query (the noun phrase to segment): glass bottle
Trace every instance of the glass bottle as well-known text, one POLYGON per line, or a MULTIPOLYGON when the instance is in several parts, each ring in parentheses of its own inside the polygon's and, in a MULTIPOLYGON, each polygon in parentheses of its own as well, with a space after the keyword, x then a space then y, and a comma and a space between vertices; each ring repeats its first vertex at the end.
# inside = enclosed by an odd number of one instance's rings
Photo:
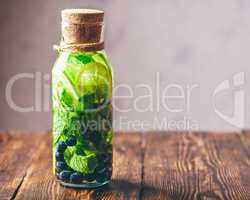
POLYGON ((62 11, 62 40, 59 46, 54 47, 60 52, 52 70, 52 101, 53 123, 53 166, 54 172, 62 185, 79 188, 94 188, 105 184, 110 181, 112 172, 112 140, 113 136, 112 125, 112 105, 111 101, 112 95, 112 69, 108 62, 104 51, 103 32, 103 23, 104 13, 103 11, 87 9, 67 9, 62 11))

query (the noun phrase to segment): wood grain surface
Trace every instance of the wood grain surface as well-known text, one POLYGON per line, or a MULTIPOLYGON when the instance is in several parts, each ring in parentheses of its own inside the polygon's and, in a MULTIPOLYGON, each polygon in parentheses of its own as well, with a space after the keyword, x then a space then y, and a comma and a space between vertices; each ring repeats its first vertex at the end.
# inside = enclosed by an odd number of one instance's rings
POLYGON ((173 200, 177 199, 198 200, 220 200, 250 200, 250 131, 244 131, 240 133, 176 132, 154 132, 142 134, 138 133, 120 133, 115 135, 114 146, 114 151, 113 174, 111 183, 101 188, 92 190, 76 189, 67 188, 60 185, 56 180, 52 172, 51 165, 51 134, 43 132, 39 133, 35 133, 24 131, 11 131, 7 132, 0 132, 0 200, 13 199, 22 199, 26 200, 41 199, 47 200, 54 199, 80 200, 81 199, 129 200, 138 199, 160 199, 173 200))

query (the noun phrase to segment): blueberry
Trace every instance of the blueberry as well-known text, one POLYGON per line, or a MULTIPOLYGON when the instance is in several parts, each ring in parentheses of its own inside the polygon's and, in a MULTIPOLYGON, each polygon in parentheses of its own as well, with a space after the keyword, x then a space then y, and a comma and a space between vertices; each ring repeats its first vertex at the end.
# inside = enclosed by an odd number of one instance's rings
POLYGON ((104 153, 100 153, 102 154, 97 155, 97 159, 101 162, 106 162, 109 158, 110 157, 106 154, 104 153))
POLYGON ((94 143, 97 144, 99 144, 102 140, 102 134, 98 133, 100 132, 92 131, 94 132, 90 132, 88 138, 89 136, 89 140, 94 143))
POLYGON ((70 176, 72 172, 71 171, 63 170, 59 175, 59 179, 63 181, 65 181, 69 180, 70 176))
POLYGON ((108 180, 108 174, 107 169, 103 168, 103 169, 97 172, 96 177, 96 181, 100 183, 104 182, 108 180))
POLYGON ((96 173, 106 168, 105 167, 103 164, 104 163, 99 163, 95 170, 96 173))
POLYGON ((68 169, 68 167, 65 162, 64 162, 58 161, 60 162, 56 162, 56 168, 58 172, 60 172, 64 170, 68 169))
POLYGON ((91 174, 89 175, 88 175, 84 178, 88 181, 91 182, 95 180, 96 179, 95 174, 91 174))
POLYGON ((60 142, 57 147, 57 151, 60 152, 64 152, 66 150, 67 146, 65 143, 66 142, 60 142))
POLYGON ((113 168, 109 167, 106 172, 106 176, 110 179, 112 175, 112 169, 113 168))
POLYGON ((113 165, 111 164, 112 162, 112 157, 108 157, 110 158, 107 158, 103 161, 105 165, 113 165))
POLYGON ((104 168, 99 170, 98 171, 97 173, 99 174, 102 174, 106 172, 106 168, 104 168))
POLYGON ((84 177, 81 173, 76 172, 72 174, 71 174, 70 178, 70 182, 73 183, 77 184, 82 182, 82 181, 84 177))
POLYGON ((102 183, 108 180, 105 174, 103 175, 99 175, 96 177, 96 181, 100 183, 102 183))
POLYGON ((76 145, 76 138, 75 137, 72 137, 68 138, 65 142, 67 146, 72 146, 76 145))
POLYGON ((64 157, 63 153, 59 152, 56 152, 56 161, 60 161, 64 162, 64 157))

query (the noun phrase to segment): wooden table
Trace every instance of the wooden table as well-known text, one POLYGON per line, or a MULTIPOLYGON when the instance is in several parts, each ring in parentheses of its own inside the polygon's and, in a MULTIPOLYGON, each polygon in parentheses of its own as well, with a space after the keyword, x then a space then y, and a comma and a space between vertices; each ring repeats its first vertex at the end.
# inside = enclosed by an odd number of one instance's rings
POLYGON ((250 200, 250 132, 245 131, 241 133, 181 133, 173 132, 151 133, 142 134, 138 133, 120 133, 115 135, 114 148, 113 179, 111 183, 103 188, 92 190, 76 190, 60 186, 52 174, 51 163, 51 138, 49 133, 35 133, 18 131, 0 132, 0 200, 11 199, 22 199, 26 200, 35 199, 42 199, 46 200, 57 199, 112 199, 114 200, 125 199, 131 200, 136 199, 167 199, 171 200, 180 199, 196 199, 200 200, 207 199, 233 199, 235 200, 242 199, 250 200))

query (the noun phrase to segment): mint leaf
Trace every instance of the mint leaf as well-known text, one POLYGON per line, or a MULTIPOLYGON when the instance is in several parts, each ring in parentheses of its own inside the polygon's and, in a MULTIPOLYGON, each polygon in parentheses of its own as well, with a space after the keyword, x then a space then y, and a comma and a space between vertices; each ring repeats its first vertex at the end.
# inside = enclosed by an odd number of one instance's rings
POLYGON ((81 54, 76 53, 72 53, 69 57, 68 59, 68 63, 80 65, 82 64, 86 64, 92 61, 92 59, 90 55, 88 55, 80 53, 81 54))
POLYGON ((94 155, 88 156, 77 155, 74 151, 66 149, 68 150, 66 151, 65 151, 64 155, 66 163, 74 170, 78 172, 89 174, 94 172, 94 171, 97 166, 97 159, 94 155))
POLYGON ((96 168, 98 163, 97 164, 96 152, 92 149, 88 143, 88 142, 82 143, 84 142, 79 143, 79 141, 76 146, 72 147, 67 147, 67 148, 64 153, 64 157, 67 164, 69 166, 74 170, 78 172, 89 174, 94 172, 95 168, 96 168))
POLYGON ((112 144, 113 136, 113 135, 112 131, 109 131, 106 136, 106 141, 108 144, 112 144))
POLYGON ((69 165, 73 170, 84 173, 87 171, 87 160, 85 156, 82 156, 75 154, 71 157, 69 164, 69 165))
POLYGON ((59 98, 61 103, 67 108, 72 108, 73 101, 71 96, 67 91, 67 90, 63 88, 60 92, 59 90, 59 98))
POLYGON ((67 117, 65 113, 64 112, 60 112, 57 108, 53 109, 53 146, 55 147, 57 143, 58 143, 61 138, 63 138, 63 133, 64 129, 67 125, 67 117))

